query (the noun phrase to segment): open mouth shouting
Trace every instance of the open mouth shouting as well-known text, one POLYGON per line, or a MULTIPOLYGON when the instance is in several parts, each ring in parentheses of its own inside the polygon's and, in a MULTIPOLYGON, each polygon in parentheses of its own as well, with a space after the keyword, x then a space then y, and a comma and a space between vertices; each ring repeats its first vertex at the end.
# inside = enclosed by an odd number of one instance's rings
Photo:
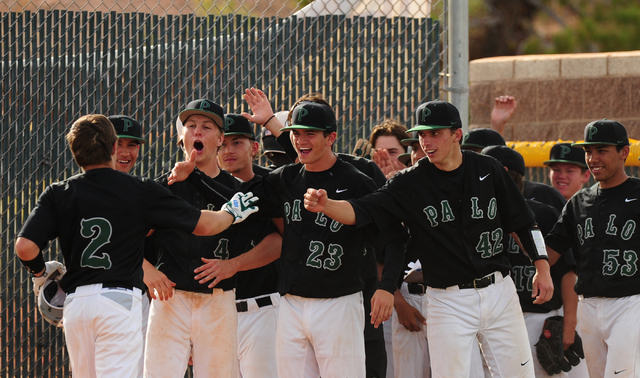
POLYGON ((199 152, 200 152, 204 149, 204 145, 201 141, 197 140, 193 143, 194 148, 199 152))

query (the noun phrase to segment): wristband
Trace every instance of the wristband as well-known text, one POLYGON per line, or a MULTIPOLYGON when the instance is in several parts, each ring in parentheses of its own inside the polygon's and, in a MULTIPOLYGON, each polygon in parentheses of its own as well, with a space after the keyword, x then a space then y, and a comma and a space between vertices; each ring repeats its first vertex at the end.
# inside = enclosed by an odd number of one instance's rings
POLYGON ((34 274, 42 272, 46 267, 42 252, 38 252, 40 253, 33 259, 28 261, 23 260, 19 258, 19 259, 23 265, 29 272, 34 278, 35 276, 34 274))
POLYGON ((543 236, 541 232, 538 228, 534 228, 521 232, 517 233, 520 239, 522 246, 527 254, 531 261, 534 261, 542 259, 548 259, 548 257, 545 245, 543 236))
POLYGON ((275 114, 273 115, 269 118, 268 118, 266 122, 263 123, 263 126, 266 126, 267 123, 275 117, 275 114))

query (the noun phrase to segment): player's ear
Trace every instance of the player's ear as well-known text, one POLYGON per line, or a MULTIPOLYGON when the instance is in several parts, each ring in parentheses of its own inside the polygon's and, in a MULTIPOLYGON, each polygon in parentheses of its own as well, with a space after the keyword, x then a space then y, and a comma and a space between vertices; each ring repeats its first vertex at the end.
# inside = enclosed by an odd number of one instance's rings
POLYGON ((254 158, 257 156, 259 149, 259 143, 255 141, 253 141, 252 144, 251 153, 251 157, 254 158))
POLYGON ((454 132, 452 129, 455 139, 454 141, 457 143, 460 143, 463 137, 463 132, 461 128, 456 128, 454 132))
POLYGON ((337 133, 336 132, 332 132, 327 136, 327 140, 332 146, 337 137, 337 133))

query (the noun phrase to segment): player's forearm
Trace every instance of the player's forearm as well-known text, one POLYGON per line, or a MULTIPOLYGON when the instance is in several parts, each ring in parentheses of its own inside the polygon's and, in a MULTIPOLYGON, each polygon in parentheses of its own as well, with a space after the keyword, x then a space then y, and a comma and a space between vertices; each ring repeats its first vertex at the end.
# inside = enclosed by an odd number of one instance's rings
POLYGON ((577 322, 577 317, 578 297, 574 287, 576 282, 577 276, 575 272, 571 271, 564 275, 561 282, 561 288, 564 317, 564 323, 565 327, 569 326, 575 329, 577 322))
POLYGON ((545 259, 540 259, 533 262, 533 263, 536 268, 536 270, 539 275, 543 275, 550 276, 550 267, 548 261, 545 259))
POLYGON ((356 225, 356 217, 355 212, 352 206, 348 201, 342 200, 328 200, 322 212, 327 216, 343 224, 348 225, 356 225))
POLYGON ((249 251, 238 256, 232 259, 237 267, 237 271, 245 271, 258 268, 266 265, 274 261, 280 257, 282 244, 282 239, 278 233, 274 232, 265 237, 258 245, 249 251))
POLYGON ((193 234, 200 236, 208 236, 215 235, 227 229, 234 221, 234 217, 230 214, 224 211, 219 211, 215 212, 206 210, 202 210, 201 215, 195 229, 194 228, 193 234))

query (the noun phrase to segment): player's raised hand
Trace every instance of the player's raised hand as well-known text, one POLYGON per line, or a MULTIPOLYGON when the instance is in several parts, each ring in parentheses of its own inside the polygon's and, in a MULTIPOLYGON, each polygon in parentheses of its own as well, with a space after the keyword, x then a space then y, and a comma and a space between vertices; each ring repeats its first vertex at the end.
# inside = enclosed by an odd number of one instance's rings
POLYGON ((310 187, 304 195, 304 205, 307 210, 313 212, 322 212, 328 200, 328 197, 326 191, 322 189, 317 190, 310 187))
MULTIPOLYGON (((253 88, 245 90, 244 98, 251 109, 253 114, 251 114, 244 112, 240 114, 250 121, 257 124, 263 125, 268 121, 269 121, 266 127, 273 123, 279 122, 275 117, 271 119, 274 114, 273 110, 265 93, 259 89, 253 88)), ((281 125, 277 128, 278 130, 283 126, 281 125)))
POLYGON ((386 149, 378 149, 373 151, 373 160, 383 173, 388 180, 395 175, 399 171, 407 167, 396 159, 391 159, 386 149))
POLYGON ((381 323, 389 319, 393 311, 394 295, 385 290, 379 289, 378 288, 372 297, 371 302, 371 324, 373 324, 375 328, 378 328, 381 323))
POLYGON ((183 162, 177 162, 171 172, 168 178, 168 184, 170 185, 176 182, 186 180, 195 168, 196 158, 197 154, 197 150, 193 149, 190 155, 188 160, 183 162))
POLYGON ((157 269, 145 259, 143 262, 143 280, 149 291, 149 293, 152 299, 161 301, 170 299, 173 295, 173 288, 176 284, 169 279, 166 275, 157 269))
POLYGON ((552 298, 554 289, 553 282, 550 275, 550 269, 548 261, 544 259, 534 261, 534 265, 536 266, 536 273, 533 278, 532 287, 532 298, 535 298, 533 304, 541 304, 547 302, 552 298))
POLYGON ((491 113, 491 122, 492 128, 502 134, 505 126, 507 122, 511 119, 515 112, 517 108, 517 104, 516 99, 512 96, 500 96, 495 98, 494 102, 494 106, 491 113))
POLYGON ((237 192, 231 199, 230 201, 224 204, 221 210, 225 211, 230 214, 234 217, 233 224, 241 222, 247 218, 251 214, 258 211, 258 207, 252 205, 258 201, 258 197, 253 196, 253 193, 249 192, 247 193, 237 192))
POLYGON ((369 141, 361 138, 359 138, 356 142, 354 149, 352 154, 355 156, 362 157, 369 159, 371 159, 371 151, 372 147, 369 141))
POLYGON ((229 278, 235 275, 239 270, 235 260, 228 260, 214 259, 200 258, 205 264, 195 269, 196 276, 193 278, 203 284, 212 280, 214 281, 208 285, 209 288, 213 288, 221 281, 229 278))

